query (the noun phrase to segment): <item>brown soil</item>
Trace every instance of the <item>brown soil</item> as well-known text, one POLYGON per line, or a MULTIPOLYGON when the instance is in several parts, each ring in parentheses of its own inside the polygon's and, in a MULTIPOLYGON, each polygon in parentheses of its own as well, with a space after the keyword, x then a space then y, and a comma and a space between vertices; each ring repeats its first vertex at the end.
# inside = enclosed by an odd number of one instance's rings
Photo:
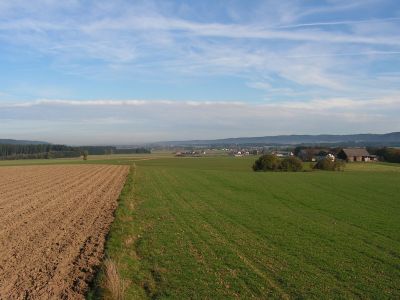
POLYGON ((84 165, 71 166, 46 166, 0 167, 0 299, 83 299, 88 287, 88 283, 93 277, 95 269, 103 258, 104 242, 113 218, 113 213, 117 205, 117 200, 129 170, 128 166, 84 165))

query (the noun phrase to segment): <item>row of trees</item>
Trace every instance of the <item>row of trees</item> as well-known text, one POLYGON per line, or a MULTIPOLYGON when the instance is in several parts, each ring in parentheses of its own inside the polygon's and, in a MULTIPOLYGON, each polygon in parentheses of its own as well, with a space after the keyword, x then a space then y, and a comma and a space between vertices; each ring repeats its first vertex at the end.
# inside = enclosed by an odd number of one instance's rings
POLYGON ((382 148, 369 148, 367 149, 370 154, 372 154, 376 155, 382 160, 389 162, 396 163, 400 163, 400 149, 398 148, 392 148, 384 147, 382 148))
POLYGON ((30 145, 6 144, 0 144, 0 160, 30 159, 39 159, 62 158, 68 158, 84 156, 85 159, 88 155, 105 154, 127 154, 146 153, 150 153, 149 149, 142 148, 124 149, 118 149, 112 146, 94 146, 74 147, 63 145, 44 144, 30 145))
POLYGON ((75 148, 63 145, 40 144, 36 145, 18 145, 0 144, 0 160, 11 159, 25 159, 50 158, 73 157, 78 157, 81 155, 81 151, 75 148))
POLYGON ((151 150, 146 148, 141 147, 139 148, 133 148, 129 149, 121 148, 115 150, 114 153, 115 154, 150 154, 151 152, 151 150))
POLYGON ((77 148, 81 150, 82 151, 87 151, 89 155, 93 155, 114 154, 132 154, 147 153, 151 153, 151 150, 146 148, 141 147, 137 148, 118 148, 114 146, 82 146, 77 148))

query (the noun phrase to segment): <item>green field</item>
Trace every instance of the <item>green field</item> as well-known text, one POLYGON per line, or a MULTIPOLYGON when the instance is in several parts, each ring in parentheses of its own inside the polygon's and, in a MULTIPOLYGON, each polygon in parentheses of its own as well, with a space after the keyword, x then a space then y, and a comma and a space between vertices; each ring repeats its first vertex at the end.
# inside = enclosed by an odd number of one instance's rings
POLYGON ((250 170, 252 159, 217 158, 170 158, 138 161, 125 188, 107 246, 107 256, 116 262, 124 282, 126 299, 145 298, 205 299, 252 298, 400 298, 400 168, 396 165, 374 164, 348 164, 346 172, 255 173, 250 170))
MULTIPOLYGON (((251 165, 255 158, 210 157, 206 158, 178 158, 148 155, 124 157, 91 157, 87 163, 135 164, 120 197, 120 202, 107 244, 107 257, 116 263, 123 283, 125 299, 160 298, 186 299, 273 298, 350 298, 399 299, 400 293, 400 166, 394 164, 356 163, 347 165, 345 172, 256 173, 251 171, 251 165)), ((110 296, 109 290, 103 289, 105 278, 101 274, 89 298, 110 296)), ((40 161, 33 163, 82 163, 82 161, 40 161)))
POLYGON ((9 160, 0 160, 0 166, 13 166, 36 165, 50 165, 57 164, 55 165, 66 164, 131 164, 137 161, 150 159, 171 158, 173 155, 163 152, 165 153, 147 154, 134 154, 130 155, 126 154, 114 155, 89 155, 88 160, 85 161, 81 158, 68 158, 46 159, 31 159, 9 160))

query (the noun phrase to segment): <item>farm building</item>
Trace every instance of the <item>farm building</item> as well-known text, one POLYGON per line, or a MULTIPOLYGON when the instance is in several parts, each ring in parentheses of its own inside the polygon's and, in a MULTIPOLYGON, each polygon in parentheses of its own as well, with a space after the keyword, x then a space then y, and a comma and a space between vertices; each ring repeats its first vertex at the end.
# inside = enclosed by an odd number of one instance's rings
POLYGON ((338 154, 338 158, 345 160, 348 162, 365 162, 376 161, 377 159, 375 155, 370 155, 366 149, 364 148, 343 148, 338 154))
POLYGON ((278 157, 290 157, 294 155, 293 152, 289 151, 273 151, 272 154, 276 155, 278 157))

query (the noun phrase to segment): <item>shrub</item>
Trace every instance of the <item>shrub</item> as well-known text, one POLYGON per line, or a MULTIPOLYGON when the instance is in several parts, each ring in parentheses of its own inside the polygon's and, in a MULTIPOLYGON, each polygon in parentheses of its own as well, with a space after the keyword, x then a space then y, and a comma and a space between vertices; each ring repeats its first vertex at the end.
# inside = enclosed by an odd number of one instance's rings
POLYGON ((264 155, 263 155, 257 159, 252 167, 254 171, 276 171, 279 169, 280 165, 280 161, 278 157, 274 155, 268 154, 264 155))
POLYGON ((319 160, 314 166, 313 168, 316 169, 330 171, 340 171, 344 169, 345 164, 342 160, 338 160, 332 161, 334 160, 327 158, 326 158, 319 160))
POLYGON ((291 172, 301 171, 303 167, 302 161, 295 157, 291 157, 283 159, 279 159, 276 155, 267 154, 258 158, 255 162, 253 166, 253 171, 293 171, 291 172))
POLYGON ((82 153, 83 160, 87 160, 88 158, 88 151, 86 150, 85 149, 82 153))
POLYGON ((295 172, 300 171, 303 169, 303 165, 301 160, 295 157, 291 157, 281 160, 280 165, 280 169, 283 171, 290 171, 295 172))

